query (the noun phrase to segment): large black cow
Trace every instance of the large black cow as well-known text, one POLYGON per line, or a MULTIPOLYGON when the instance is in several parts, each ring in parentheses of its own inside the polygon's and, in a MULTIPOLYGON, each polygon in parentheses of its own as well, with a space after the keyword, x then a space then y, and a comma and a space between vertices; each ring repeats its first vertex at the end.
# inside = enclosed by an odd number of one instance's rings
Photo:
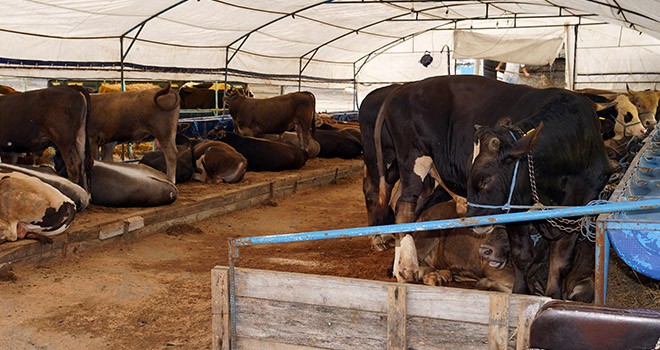
MULTIPOLYGON (((381 145, 383 138, 382 125, 387 126, 394 148, 401 184, 401 195, 395 206, 397 224, 415 221, 417 202, 427 175, 435 167, 447 188, 460 196, 467 196, 467 174, 474 152, 473 141, 475 124, 493 127, 502 117, 510 117, 514 122, 527 118, 535 107, 542 105, 549 97, 565 93, 563 89, 538 89, 523 85, 515 85, 477 76, 440 76, 405 84, 389 94, 383 103, 374 127, 374 139, 376 155, 376 168, 379 173, 379 199, 374 208, 374 212, 387 211, 389 191, 385 175, 385 159, 381 145)), ((593 122, 597 123, 593 105, 580 96, 572 95, 581 98, 590 108, 593 122)), ((406 280, 397 273, 399 262, 394 262, 395 276, 402 281, 406 280)), ((597 133, 600 127, 596 125, 593 129, 597 133)))
MULTIPOLYGON (((512 115, 517 121, 504 120, 494 127, 479 127, 474 137, 478 152, 475 156, 468 177, 467 197, 470 204, 467 215, 489 215, 502 213, 504 209, 485 206, 490 205, 498 206, 506 204, 531 205, 538 204, 568 206, 586 205, 589 201, 597 198, 612 171, 600 133, 598 120, 592 103, 581 96, 565 90, 553 89, 544 94, 542 90, 530 94, 537 96, 533 105, 526 99, 515 105, 512 115)), ((543 221, 529 223, 519 223, 507 225, 507 229, 516 276, 514 292, 527 293, 526 274, 533 260, 531 232, 537 231, 550 240, 549 267, 545 295, 555 298, 562 298, 562 281, 570 269, 579 233, 572 232, 572 226, 551 221, 543 221)), ((487 232, 492 227, 475 227, 474 232, 487 232)))
POLYGON ((377 206, 378 200, 378 186, 379 172, 377 168, 376 147, 382 148, 383 161, 388 167, 382 170, 386 173, 385 181, 387 196, 384 201, 389 202, 391 191, 398 178, 398 168, 394 152, 393 143, 387 125, 383 125, 381 132, 381 145, 374 144, 374 135, 375 125, 379 110, 388 95, 402 85, 394 84, 371 91, 364 99, 359 108, 359 121, 363 151, 363 159, 365 166, 363 178, 363 191, 368 217, 368 222, 370 226, 390 224, 394 223, 394 214, 390 206, 377 206))

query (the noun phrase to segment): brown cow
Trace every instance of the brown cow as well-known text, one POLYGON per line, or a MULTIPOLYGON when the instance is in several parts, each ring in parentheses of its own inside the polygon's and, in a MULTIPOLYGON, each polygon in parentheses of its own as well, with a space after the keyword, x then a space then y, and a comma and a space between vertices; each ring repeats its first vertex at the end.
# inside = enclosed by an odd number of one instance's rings
POLYGON ((258 136, 262 134, 282 134, 294 126, 302 149, 309 152, 309 143, 313 136, 312 129, 314 123, 315 107, 315 96, 309 92, 296 92, 270 98, 262 99, 251 98, 243 95, 235 90, 229 90, 224 99, 229 107, 229 111, 235 123, 238 132, 245 136, 258 136))
POLYGON ((59 86, 50 88, 0 96, 0 151, 11 152, 40 152, 52 145, 58 148, 62 155, 69 179, 88 190, 87 177, 93 163, 92 159, 86 151, 86 142, 85 131, 90 113, 90 95, 85 89, 78 87, 59 86))
POLYGON ((656 112, 658 108, 660 96, 660 91, 654 90, 635 91, 629 88, 627 84, 626 84, 629 100, 637 107, 640 119, 647 128, 650 129, 654 128, 656 124, 656 112))
MULTIPOLYGON (((168 87, 161 89, 155 89, 99 94, 92 94, 92 116, 88 129, 88 136, 94 158, 98 159, 99 154, 98 147, 111 142, 132 142, 139 141, 151 134, 160 144, 166 159, 168 179, 174 184, 176 176, 177 151, 175 142, 179 113, 179 98, 177 93, 168 87)), ((105 152, 104 159, 111 157, 112 152, 105 152)))
POLYGON ((198 181, 217 184, 222 182, 229 183, 235 183, 241 181, 247 169, 248 162, 245 157, 228 144, 220 141, 205 141, 195 145, 193 156, 195 160, 198 173, 193 175, 193 179, 198 181))
MULTIPOLYGON (((413 254, 417 256, 417 261, 419 265, 419 275, 415 277, 428 285, 441 285, 451 282, 476 282, 476 287, 480 289, 507 292, 511 292, 514 278, 512 267, 507 262, 495 264, 489 260, 480 258, 480 246, 489 236, 479 236, 464 228, 454 228, 455 229, 425 231, 407 235, 405 239, 412 236, 416 250, 413 254)), ((438 203, 423 211, 417 221, 428 221, 459 218, 455 201, 452 200, 438 203)), ((406 241, 401 241, 402 248, 408 245, 406 241)))
POLYGON ((3 85, 0 85, 0 95, 13 94, 20 93, 11 87, 3 85))

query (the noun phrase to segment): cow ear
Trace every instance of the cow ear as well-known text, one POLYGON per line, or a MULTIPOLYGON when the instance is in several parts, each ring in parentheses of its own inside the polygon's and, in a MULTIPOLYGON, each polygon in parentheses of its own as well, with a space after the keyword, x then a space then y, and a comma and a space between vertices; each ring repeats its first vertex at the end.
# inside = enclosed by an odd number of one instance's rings
POLYGON ((535 146, 538 140, 538 137, 544 126, 543 122, 539 122, 541 123, 533 130, 529 132, 523 137, 519 140, 515 142, 511 151, 510 155, 516 159, 520 159, 532 150, 535 146))
POLYGON ((597 113, 599 111, 600 111, 613 107, 617 105, 618 101, 611 101, 613 102, 603 103, 595 103, 597 113))
POLYGON ((488 142, 487 147, 490 152, 496 153, 499 151, 500 145, 500 140, 496 137, 492 137, 488 142))
POLYGON ((510 117, 503 117, 497 121, 496 126, 501 126, 506 127, 511 125, 512 123, 512 121, 510 117))

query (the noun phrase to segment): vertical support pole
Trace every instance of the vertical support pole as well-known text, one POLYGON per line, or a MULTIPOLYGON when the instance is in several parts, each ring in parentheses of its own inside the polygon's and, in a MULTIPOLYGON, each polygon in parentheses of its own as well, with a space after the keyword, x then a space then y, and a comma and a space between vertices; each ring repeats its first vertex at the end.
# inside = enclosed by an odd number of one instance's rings
POLYGON ((597 219, 596 224, 596 246, 595 277, 594 275, 595 283, 595 294, 594 303, 597 305, 605 305, 607 294, 607 284, 609 263, 610 245, 609 238, 606 231, 606 222, 597 219))
POLYGON ((229 238, 228 245, 229 260, 228 261, 229 302, 230 318, 229 349, 233 350, 237 350, 237 333, 236 326, 237 328, 236 290, 235 263, 239 256, 239 252, 235 238, 229 238))
MULTIPOLYGON (((224 82, 225 86, 223 90, 223 114, 225 113, 226 107, 225 97, 227 92, 226 85, 227 87, 228 78, 228 74, 229 54, 229 46, 227 46, 226 49, 225 65, 224 74, 224 82)), ((217 92, 216 95, 217 97, 217 92)))
POLYGON ((405 350, 407 341, 406 336, 406 325, 407 305, 406 307, 407 290, 406 285, 399 284, 388 287, 388 309, 386 350, 405 350))
POLYGON ((121 91, 126 91, 125 89, 124 68, 124 58, 125 60, 124 53, 123 37, 124 36, 120 37, 120 79, 121 91))
POLYGON ((488 348, 491 350, 506 350, 508 346, 509 329, 508 325, 509 321, 509 295, 504 293, 490 293, 490 317, 488 329, 488 348))
POLYGON ((354 62, 353 65, 353 105, 355 109, 353 110, 357 111, 359 110, 358 105, 357 86, 357 75, 356 66, 354 62))
POLYGON ((229 295, 228 270, 221 268, 214 268, 212 271, 212 334, 213 332, 212 347, 213 350, 229 350, 229 338, 230 324, 229 319, 230 315, 229 304, 229 295))
MULTIPOLYGON (((570 88, 571 90, 575 90, 575 84, 577 73, 577 55, 578 35, 578 31, 579 23, 574 26, 574 37, 573 58, 573 68, 572 75, 573 73, 572 85, 570 88)), ((579 20, 580 22, 581 20, 581 16, 579 20)))

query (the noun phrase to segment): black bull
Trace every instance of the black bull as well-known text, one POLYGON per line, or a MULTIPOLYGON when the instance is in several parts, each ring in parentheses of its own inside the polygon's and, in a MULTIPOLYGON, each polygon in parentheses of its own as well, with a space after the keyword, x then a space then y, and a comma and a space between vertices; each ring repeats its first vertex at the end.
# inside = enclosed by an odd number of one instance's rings
POLYGON ((395 151, 395 161, 398 167, 401 184, 401 196, 396 206, 396 223, 414 222, 416 203, 423 186, 423 179, 434 165, 440 176, 449 189, 461 196, 467 196, 468 169, 472 160, 474 132, 475 125, 494 126, 498 120, 508 116, 514 123, 527 118, 534 109, 552 95, 566 92, 562 89, 537 89, 523 85, 514 85, 476 76, 444 76, 430 78, 404 85, 389 94, 383 103, 375 124, 374 140, 379 178, 378 200, 367 210, 376 213, 387 213, 389 190, 385 176, 384 158, 381 147, 383 124, 388 128, 395 151))

